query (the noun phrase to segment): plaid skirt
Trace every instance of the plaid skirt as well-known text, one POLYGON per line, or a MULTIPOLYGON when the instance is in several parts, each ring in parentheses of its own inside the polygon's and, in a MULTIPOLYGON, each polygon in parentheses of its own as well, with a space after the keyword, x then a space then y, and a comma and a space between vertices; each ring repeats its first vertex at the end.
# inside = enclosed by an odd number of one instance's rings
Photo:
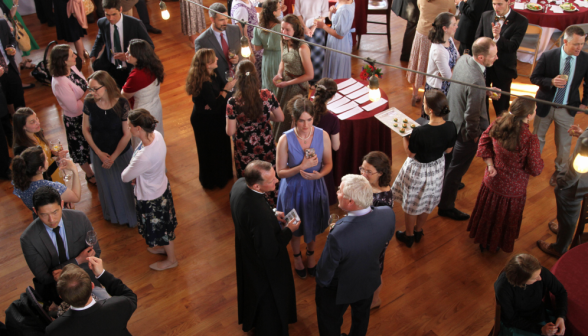
MULTIPOLYGON (((314 77, 313 81, 315 82, 322 79, 324 59, 325 59, 325 49, 314 46, 310 45, 309 44, 311 60, 313 66, 314 72, 314 77)), ((326 32, 322 29, 317 28, 314 33, 312 37, 304 36, 306 41, 320 45, 325 46, 326 42, 326 32)))
POLYGON ((63 114, 63 120, 65 127, 67 139, 69 153, 71 157, 73 162, 82 165, 86 163, 90 163, 90 157, 89 146, 82 132, 82 126, 83 114, 76 117, 69 117, 63 114))
POLYGON ((402 203, 402 208, 405 213, 409 215, 419 215, 425 213, 431 213, 440 201, 444 178, 445 160, 443 155, 438 159, 429 163, 421 163, 411 157, 407 158, 396 178, 392 187, 394 200, 402 203))
POLYGON ((169 241, 175 240, 175 235, 174 231, 177 226, 177 222, 173 199, 169 182, 167 188, 163 195, 156 199, 152 200, 136 200, 136 207, 138 227, 139 233, 145 238, 146 242, 149 247, 169 245, 169 241))
MULTIPOLYGON (((414 70, 422 72, 427 72, 428 61, 431 42, 428 37, 417 32, 416 32, 412 47, 408 68, 414 70)), ((409 83, 413 84, 415 88, 420 88, 424 85, 425 81, 425 76, 421 75, 418 75, 413 72, 407 72, 407 78, 409 83)))

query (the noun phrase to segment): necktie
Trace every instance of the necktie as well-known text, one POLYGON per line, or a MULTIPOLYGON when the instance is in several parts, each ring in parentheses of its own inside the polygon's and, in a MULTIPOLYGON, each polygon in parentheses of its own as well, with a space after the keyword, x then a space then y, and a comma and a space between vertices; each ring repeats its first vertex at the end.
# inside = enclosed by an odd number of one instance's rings
POLYGON ((224 34, 222 33, 220 34, 221 40, 221 46, 223 50, 224 55, 227 62, 229 61, 229 55, 228 57, 229 51, 229 47, 224 37, 224 34))
MULTIPOLYGON (((563 104, 564 99, 568 83, 569 83, 569 77, 568 80, 563 88, 558 88, 554 102, 555 103, 563 104)), ((564 68, 563 74, 568 75, 569 75, 570 70, 571 66, 570 62, 572 57, 568 56, 565 63, 564 68)))
POLYGON ((495 16, 495 21, 504 20, 505 20, 505 16, 495 16))
POLYGON ((63 240, 60 234, 60 228, 59 226, 53 229, 53 231, 56 236, 56 240, 58 249, 59 259, 60 264, 66 263, 67 259, 67 258, 63 240))
POLYGON ((114 34, 113 41, 114 39, 114 44, 113 48, 116 54, 117 53, 122 52, 121 48, 120 37, 117 25, 114 25, 114 34))

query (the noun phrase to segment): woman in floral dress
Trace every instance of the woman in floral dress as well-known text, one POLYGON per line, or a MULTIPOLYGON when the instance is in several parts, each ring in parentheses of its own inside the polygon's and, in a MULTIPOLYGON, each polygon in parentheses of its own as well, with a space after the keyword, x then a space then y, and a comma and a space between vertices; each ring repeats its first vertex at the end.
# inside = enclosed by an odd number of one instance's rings
MULTIPOLYGON (((276 161, 276 150, 273 136, 271 130, 270 121, 278 122, 284 119, 283 113, 273 93, 266 89, 261 90, 261 86, 255 66, 248 60, 243 60, 238 64, 236 74, 235 95, 228 100, 226 109, 227 121, 226 131, 229 136, 233 136, 235 165, 238 178, 243 177, 242 173, 248 163, 254 160, 262 160, 270 163, 275 166, 276 161)), ((275 205, 277 196, 275 190, 266 195, 271 204, 275 205)))

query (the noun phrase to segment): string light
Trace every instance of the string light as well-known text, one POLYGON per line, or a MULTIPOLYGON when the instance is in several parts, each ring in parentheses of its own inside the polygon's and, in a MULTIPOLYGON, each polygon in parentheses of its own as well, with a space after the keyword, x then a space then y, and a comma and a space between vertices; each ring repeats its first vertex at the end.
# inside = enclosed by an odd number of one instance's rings
POLYGON ((580 149, 575 159, 574 158, 573 166, 576 171, 577 172, 582 174, 588 172, 588 139, 584 137, 581 141, 580 149))
MULTIPOLYGON (((374 73, 369 79, 368 90, 369 88, 369 93, 368 98, 369 96, 370 101, 374 102, 378 101, 381 97, 381 93, 379 87, 379 81, 376 75, 374 73)), ((366 62, 375 69, 375 60, 368 58, 367 57, 366 62)))
POLYGON ((245 34, 246 23, 244 21, 240 21, 241 25, 242 25, 243 35, 240 40, 241 46, 241 53, 242 57, 246 58, 250 57, 251 53, 251 48, 250 50, 249 42, 245 34))
POLYGON ((170 18, 170 14, 164 1, 160 1, 159 5, 160 7, 161 13, 163 20, 167 20, 170 18))

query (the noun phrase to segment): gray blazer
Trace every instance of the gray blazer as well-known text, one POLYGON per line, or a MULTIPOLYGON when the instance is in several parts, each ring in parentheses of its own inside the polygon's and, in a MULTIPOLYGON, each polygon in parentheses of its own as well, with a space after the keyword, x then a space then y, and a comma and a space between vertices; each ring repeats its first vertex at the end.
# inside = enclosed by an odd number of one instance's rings
MULTIPOLYGON (((222 79, 223 85, 226 84, 225 72, 229 69, 229 61, 226 59, 221 46, 215 36, 211 26, 202 33, 194 42, 195 48, 195 52, 202 48, 209 48, 214 50, 217 58, 218 58, 218 66, 215 70, 218 76, 222 79)), ((226 30, 226 34, 228 41, 229 50, 234 50, 238 55, 241 60, 241 47, 240 42, 241 34, 239 28, 235 25, 228 24, 226 30)))
POLYGON ((580 199, 584 197, 584 195, 588 193, 588 173, 581 174, 575 170, 573 166, 573 162, 575 158, 580 150, 581 143, 583 139, 588 138, 588 127, 580 136, 577 141, 573 154, 570 158, 567 170, 559 173, 557 179, 557 184, 560 189, 564 189, 573 188, 571 191, 575 197, 580 199))
MULTIPOLYGON (((74 210, 63 210, 62 218, 65 228, 69 255, 70 259, 60 265, 57 251, 50 238, 45 228, 45 226, 39 218, 35 219, 25 230, 21 236, 20 240, 23 254, 28 265, 37 280, 46 285, 55 283, 52 273, 59 265, 59 269, 69 263, 76 263, 75 259, 87 246, 85 241, 86 233, 93 228, 89 220, 84 213, 74 210)), ((100 257, 101 251, 98 241, 94 246, 96 253, 96 257, 100 257)), ((89 269, 87 263, 83 263, 80 267, 93 274, 89 269)))
MULTIPOLYGON (((454 123, 458 133, 461 137, 459 139, 464 142, 477 138, 484 132, 489 125, 486 101, 486 91, 455 83, 451 83, 447 96, 450 110, 448 120, 454 123)), ((463 55, 457 62, 453 70, 452 79, 481 86, 486 86, 483 72, 477 62, 470 55, 463 55)))

